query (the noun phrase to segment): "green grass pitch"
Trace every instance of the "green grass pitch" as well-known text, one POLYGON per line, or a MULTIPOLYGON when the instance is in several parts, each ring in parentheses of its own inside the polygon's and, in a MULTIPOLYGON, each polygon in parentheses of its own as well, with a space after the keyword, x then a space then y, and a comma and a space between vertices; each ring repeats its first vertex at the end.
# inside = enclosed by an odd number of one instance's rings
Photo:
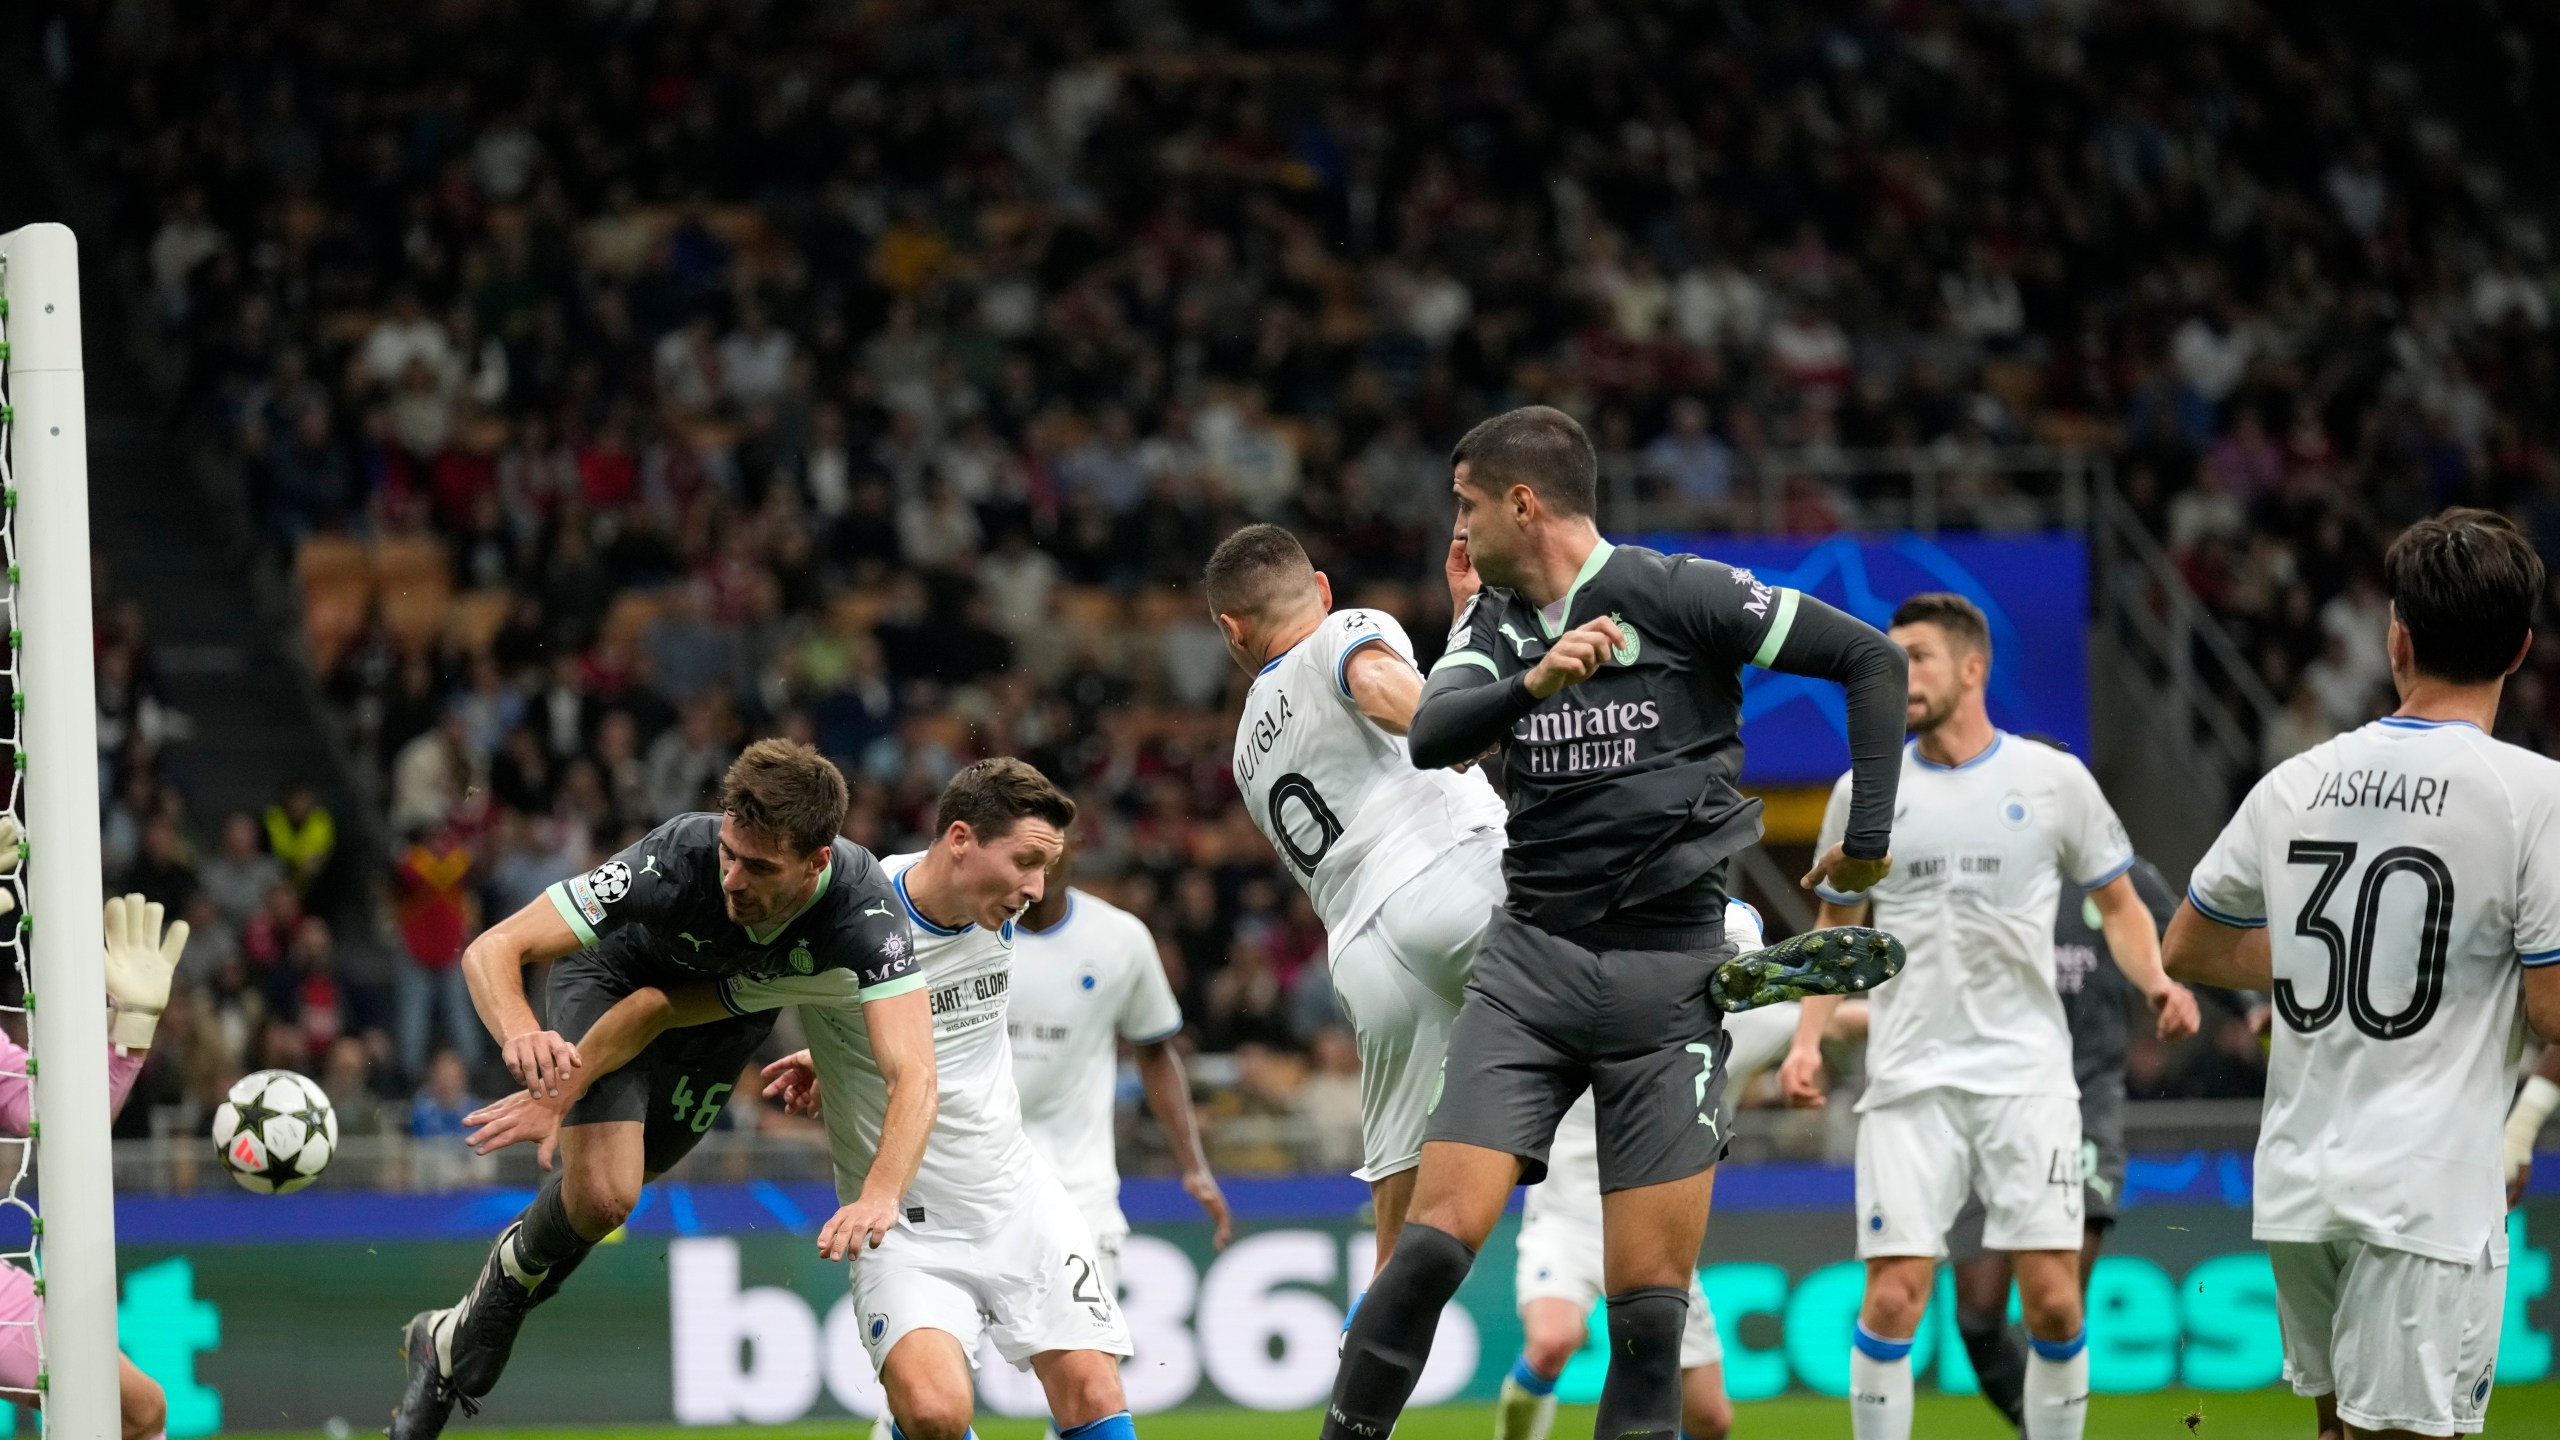
MULTIPOLYGON (((2200 1413, 2194 1440, 2312 1440, 2311 1407, 2286 1392, 2272 1390, 2231 1394, 2161 1393, 2093 1398, 2086 1440, 2188 1440, 2187 1417, 2200 1413)), ((763 1440, 860 1440, 865 1427, 841 1421, 775 1427, 493 1431, 458 1423, 449 1433, 457 1440, 715 1440, 730 1436, 763 1440)), ((1311 1440, 1317 1431, 1316 1413, 1274 1414, 1224 1410, 1189 1410, 1144 1417, 1138 1423, 1142 1440, 1311 1440)), ((1847 1402, 1832 1398, 1790 1397, 1738 1405, 1733 1440, 1844 1440, 1848 1433, 1847 1402)), ((2487 1435, 2560 1436, 2560 1383, 2501 1387, 2489 1403, 2487 1435)), ((2014 1440, 2014 1435, 1979 1399, 1922 1396, 1915 1425, 1916 1440, 2014 1440)), ((1413 1412, 1398 1426, 1395 1440, 1490 1440, 1491 1424, 1488 1407, 1451 1407, 1413 1412)), ((1037 1421, 981 1420, 976 1427, 983 1440, 1036 1440, 1042 1429, 1037 1421)), ((1560 1414, 1554 1440, 1577 1440, 1591 1433, 1592 1411, 1570 1407, 1560 1414)))

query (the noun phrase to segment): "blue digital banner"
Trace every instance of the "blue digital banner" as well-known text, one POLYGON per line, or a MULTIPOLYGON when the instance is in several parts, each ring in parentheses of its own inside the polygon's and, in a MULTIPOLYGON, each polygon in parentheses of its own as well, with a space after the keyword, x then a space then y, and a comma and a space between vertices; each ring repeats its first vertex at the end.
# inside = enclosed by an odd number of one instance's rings
MULTIPOLYGON (((2089 751, 2087 666, 2088 566, 2085 543, 2076 536, 1925 537, 1914 534, 1837 536, 1821 540, 1751 538, 1702 533, 1661 533, 1624 537, 1658 551, 1691 553, 1751 570, 1762 580, 1813 595, 1883 629, 1899 601, 1919 592, 1951 591, 1974 601, 1988 618, 1995 656, 1988 698, 1992 719, 2005 730, 2051 736, 2085 757, 2089 751)), ((1836 684, 1753 669, 1745 671, 1745 783, 1756 785, 1830 785, 1848 767, 1843 696, 1836 684)))

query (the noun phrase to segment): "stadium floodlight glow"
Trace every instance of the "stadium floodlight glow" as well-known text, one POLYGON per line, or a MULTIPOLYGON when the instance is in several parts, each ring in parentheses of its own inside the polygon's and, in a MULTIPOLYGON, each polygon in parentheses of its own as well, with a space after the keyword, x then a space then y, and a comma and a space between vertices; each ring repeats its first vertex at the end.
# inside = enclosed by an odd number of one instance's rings
POLYGON ((22 863, 6 881, 18 905, 0 945, 11 954, 24 990, 34 1122, 10 1172, 5 1203, 26 1210, 29 1160, 41 1158, 43 1208, 30 1250, 44 1316, 37 1402, 45 1435, 66 1440, 109 1440, 121 1434, 105 1007, 100 846, 85 402, 76 239, 66 226, 44 222, 0 235, 0 531, 5 546, 13 753, 7 804, 28 838, 22 863))

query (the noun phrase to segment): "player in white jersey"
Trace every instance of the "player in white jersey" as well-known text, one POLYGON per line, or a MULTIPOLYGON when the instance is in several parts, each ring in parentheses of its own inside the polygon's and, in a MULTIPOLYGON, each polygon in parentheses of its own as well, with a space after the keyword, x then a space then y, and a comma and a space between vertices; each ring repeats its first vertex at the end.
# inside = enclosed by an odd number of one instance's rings
POLYGON ((1232 1233, 1228 1207, 1206 1157, 1183 1063, 1172 1042, 1184 1024, 1152 933, 1140 918, 1066 882, 1073 842, 1046 876, 1043 894, 1014 922, 1015 952, 1008 1029, 1023 1118, 1031 1142, 1060 1177, 1093 1231, 1107 1281, 1117 1292, 1120 1250, 1131 1228, 1121 1208, 1113 1122, 1119 1041, 1131 1043, 1148 1105, 1165 1131, 1185 1187, 1213 1223, 1212 1246, 1223 1250, 1232 1233))
POLYGON ((2518 1041, 2518 992, 2536 1030, 2560 1037, 2560 763, 2490 738, 2505 676, 2523 661, 2545 571, 2530 545, 2499 515, 2457 508, 2404 530, 2384 562, 2393 615, 2386 640, 2399 710, 2290 759, 2261 779, 2195 872, 2167 940, 2172 971, 2193 981, 2272 991, 2275 1013, 2254 1187, 2254 1235, 2270 1247, 2288 1381, 2317 1404, 2323 1433, 2448 1435, 2482 1430, 2506 1299, 2502 1123, 2518 1041))
MULTIPOLYGON (((2053 915, 2064 875, 2087 888, 2115 961, 2154 1008, 2164 1040, 2195 1032, 2195 1000, 2162 972, 2154 923, 2129 877, 2134 851, 2091 774, 2067 752, 2000 733, 1989 720, 1984 694, 1992 657, 1983 613, 1959 595, 1914 596, 1895 611, 1891 635, 1909 656, 1908 728, 1891 875, 1860 895, 1819 887, 1822 926, 1863 923, 1867 910, 1910 948, 1909 966, 1873 996, 1856 1160, 1858 1248, 1868 1276, 1851 1356, 1852 1423, 1856 1440, 1908 1440, 1914 1411, 1910 1351, 1950 1226, 1970 1192, 1985 1202, 1987 1247, 2011 1253, 2031 1344, 2023 1401, 2027 1440, 2076 1440, 2084 1431, 2089 1376, 2077 1266, 2082 1237, 2081 1134, 2071 1041, 2055 978, 2053 915)), ((1836 1000, 1808 998, 1781 1081, 1799 1104, 1819 1100, 1821 1030, 1836 1000)), ((1817 850, 1839 839, 1847 824, 1851 786, 1845 775, 1833 793, 1817 850)))
MULTIPOLYGON (((1126 1325, 1081 1212, 1023 1131, 1005 1025, 1013 960, 1013 916, 1039 896, 1075 806, 1029 764, 1001 757, 965 766, 943 791, 933 847, 882 861, 908 921, 931 1012, 938 1104, 925 1152, 886 1232, 843 1226, 844 1210, 820 1232, 819 1249, 830 1259, 852 1258, 851 1293, 863 1343, 883 1385, 897 1435, 906 1440, 963 1440, 974 1433, 971 1370, 982 1337, 1007 1361, 1037 1375, 1065 1440, 1134 1440, 1116 1362, 1132 1352, 1126 1325)), ((664 1029, 797 1004, 811 1047, 766 1067, 767 1095, 824 1119, 840 1197, 856 1195, 881 1143, 889 1094, 856 1003, 825 976, 783 975, 633 992, 599 1020, 579 1049, 585 1066, 609 1065, 664 1029)), ((501 1140, 538 1137, 502 1131, 501 1140)))
POLYGON ((1503 802, 1480 772, 1414 769, 1403 738, 1424 683, 1407 636, 1394 617, 1367 609, 1332 610, 1331 588, 1286 529, 1253 524, 1222 541, 1206 568, 1208 599, 1232 657, 1254 678, 1237 730, 1232 768, 1249 813, 1308 893, 1327 931, 1331 979, 1356 1038, 1362 1065, 1364 1164, 1356 1173, 1373 1187, 1380 1262, 1391 1253, 1411 1194, 1426 1121, 1477 942, 1502 898, 1503 802))
MULTIPOLYGON (((1595 1106, 1587 1093, 1566 1111, 1551 1146, 1546 1179, 1528 1189, 1516 1242, 1515 1297, 1524 1330, 1523 1350, 1501 1385, 1495 1415, 1495 1440, 1547 1440, 1557 1409, 1554 1387, 1567 1362, 1585 1347, 1590 1309, 1605 1294, 1603 1229, 1595 1106)), ((1722 1380, 1722 1346, 1706 1296, 1693 1275, 1689 1311, 1681 1343, 1683 1440, 1724 1440, 1733 1414, 1722 1380)), ((1786 1003, 1728 1015, 1723 1026, 1732 1043, 1726 1061, 1725 1109, 1714 1120, 1729 1127, 1733 1110, 1751 1079, 1786 1056, 1797 1028, 1800 1004, 1786 1003)), ((1745 955, 1765 944, 1760 914, 1744 901, 1729 899, 1724 932, 1745 955)), ((1865 1003, 1843 1005, 1836 1018, 1843 1023, 1863 1024, 1865 1003)))

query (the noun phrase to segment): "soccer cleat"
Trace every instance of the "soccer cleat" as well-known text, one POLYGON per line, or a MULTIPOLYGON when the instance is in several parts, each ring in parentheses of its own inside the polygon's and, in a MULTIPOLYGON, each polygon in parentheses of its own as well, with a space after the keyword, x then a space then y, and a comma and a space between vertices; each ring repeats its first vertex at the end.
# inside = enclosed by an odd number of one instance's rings
POLYGON ((477 1414, 477 1402, 455 1390, 442 1362, 436 1332, 437 1322, 450 1312, 429 1310, 413 1317, 404 1330, 401 1352, 408 1369, 408 1379, 385 1433, 387 1440, 433 1440, 441 1434, 457 1401, 467 1415, 477 1414))
POLYGON ((1710 998, 1722 1011, 1735 1013, 1817 996, 1849 995, 1870 990, 1899 974, 1908 959, 1904 944, 1886 932, 1855 926, 1812 930, 1723 963, 1711 978, 1710 998))
POLYGON ((516 1259, 514 1242, 521 1227, 519 1222, 501 1234, 473 1287, 454 1309, 444 1337, 444 1369, 456 1391, 467 1398, 487 1395, 502 1374, 519 1330, 548 1272, 526 1273, 516 1259))
POLYGON ((1542 1395, 1533 1394, 1512 1377, 1506 1375, 1499 1388, 1495 1416, 1495 1440, 1548 1440, 1557 1414, 1558 1400, 1553 1392, 1542 1395))

